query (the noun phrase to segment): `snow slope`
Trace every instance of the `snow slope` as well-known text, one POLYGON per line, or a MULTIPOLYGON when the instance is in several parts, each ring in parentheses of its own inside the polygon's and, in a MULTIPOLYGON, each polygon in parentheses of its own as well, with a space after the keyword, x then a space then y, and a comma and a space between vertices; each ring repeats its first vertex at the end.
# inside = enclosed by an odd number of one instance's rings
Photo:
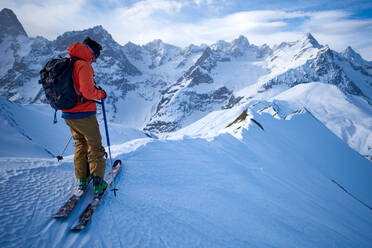
POLYGON ((11 102, 2 97, 0 99, 0 124, 1 130, 0 135, 1 139, 0 146, 0 157, 41 157, 45 156, 52 157, 56 156, 63 147, 59 147, 60 143, 65 141, 67 144, 69 137, 68 133, 69 131, 62 120, 55 125, 53 123, 54 110, 48 105, 36 105, 22 106, 11 102))
MULTIPOLYGON (((73 142, 68 143, 71 133, 68 127, 60 116, 62 111, 57 111, 57 123, 53 124, 54 116, 54 111, 49 104, 38 104, 20 105, 9 101, 0 96, 0 126, 1 130, 0 135, 0 157, 47 157, 52 158, 61 154, 66 146, 66 154, 71 154, 74 150, 74 146, 73 142)), ((136 138, 142 138, 147 137, 142 131, 131 128, 127 128, 122 125, 115 123, 109 123, 111 135, 111 144, 121 143, 136 138)), ((104 141, 106 140, 103 123, 103 119, 100 108, 97 117, 104 141)))
POLYGON ((366 154, 367 159, 372 157, 372 153, 371 149, 372 143, 372 108, 362 97, 352 96, 348 97, 339 90, 336 86, 327 84, 317 83, 310 83, 296 86, 285 92, 273 98, 274 102, 281 110, 282 114, 291 114, 286 112, 292 112, 305 107, 318 119, 328 127, 331 131, 361 154, 366 154))
POLYGON ((294 115, 290 120, 277 119, 266 113, 259 114, 249 109, 247 118, 230 125, 245 107, 237 107, 232 109, 209 114, 198 122, 164 139, 141 138, 136 132, 131 133, 113 126, 112 139, 120 140, 120 135, 127 134, 126 141, 116 142, 112 149, 115 157, 124 161, 124 168, 117 180, 118 196, 107 195, 86 230, 79 233, 71 233, 68 229, 92 195, 91 190, 68 219, 60 221, 50 217, 69 195, 74 183, 72 157, 68 156, 59 164, 47 155, 41 155, 37 158, 17 158, 1 157, 0 162, 0 239, 1 247, 369 247, 372 242, 372 198, 370 193, 372 170, 370 163, 338 138, 308 112, 294 115), (208 122, 212 127, 212 133, 206 134, 208 122))

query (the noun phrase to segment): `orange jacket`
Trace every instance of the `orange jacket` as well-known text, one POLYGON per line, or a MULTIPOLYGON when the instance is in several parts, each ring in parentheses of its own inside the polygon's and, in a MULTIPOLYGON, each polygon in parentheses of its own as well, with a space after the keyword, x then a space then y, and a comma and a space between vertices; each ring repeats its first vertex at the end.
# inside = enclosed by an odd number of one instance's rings
MULTIPOLYGON (((94 77, 94 71, 91 65, 93 56, 92 51, 85 45, 77 42, 67 48, 69 54, 71 58, 75 56, 84 60, 78 60, 74 63, 73 72, 73 76, 75 83, 76 90, 83 96, 83 98, 92 100, 97 99, 103 99, 105 96, 105 91, 95 88, 94 77)), ((97 110, 96 103, 90 101, 82 103, 79 101, 77 105, 71 109, 63 110, 63 112, 75 113, 80 112, 89 112, 97 110)))

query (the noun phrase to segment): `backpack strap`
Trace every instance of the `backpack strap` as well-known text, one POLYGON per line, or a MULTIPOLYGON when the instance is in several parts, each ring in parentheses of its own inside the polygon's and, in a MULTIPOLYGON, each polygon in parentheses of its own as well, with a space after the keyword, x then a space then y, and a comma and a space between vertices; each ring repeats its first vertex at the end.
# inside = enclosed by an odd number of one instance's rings
MULTIPOLYGON (((80 92, 78 92, 76 88, 75 81, 73 74, 72 73, 72 78, 74 83, 73 86, 75 91, 77 95, 82 97, 82 93, 81 95, 80 92)), ((74 66, 74 63, 78 60, 84 60, 84 59, 77 57, 74 57, 70 58, 70 59, 74 66)))
MULTIPOLYGON (((82 94, 76 89, 75 80, 73 75, 72 73, 72 78, 74 83, 73 86, 77 96, 78 96, 81 103, 84 103, 85 102, 85 98, 83 98, 82 94)), ((70 59, 73 64, 74 66, 74 64, 77 60, 81 60, 85 61, 84 59, 77 57, 74 57, 70 58, 70 59)))
POLYGON ((57 109, 55 109, 54 118, 53 123, 56 124, 57 122, 57 109))
MULTIPOLYGON (((82 94, 80 94, 76 88, 75 83, 75 81, 73 77, 74 86, 73 84, 76 93, 77 95, 80 99, 79 99, 81 103, 90 102, 88 101, 93 102, 100 104, 103 104, 100 101, 87 99, 82 96, 82 94)), ((84 59, 77 57, 74 57, 70 58, 73 64, 78 60, 82 60, 85 61, 84 59)))

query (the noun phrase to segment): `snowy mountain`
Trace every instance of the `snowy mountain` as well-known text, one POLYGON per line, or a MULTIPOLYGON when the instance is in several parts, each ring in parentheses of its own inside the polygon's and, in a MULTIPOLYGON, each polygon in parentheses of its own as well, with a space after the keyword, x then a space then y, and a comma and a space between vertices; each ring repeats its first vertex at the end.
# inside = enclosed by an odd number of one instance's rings
POLYGON ((17 18, 13 11, 9 9, 3 9, 0 13, 0 35, 1 33, 0 39, 6 39, 8 35, 9 36, 14 36, 12 37, 19 36, 27 36, 27 35, 22 25, 17 18))
MULTIPOLYGON (((323 123, 339 137, 368 159, 372 156, 372 150, 369 142, 372 128, 367 117, 371 111, 372 87, 372 63, 365 60, 350 47, 341 53, 333 51, 326 45, 322 45, 310 34, 306 34, 299 41, 287 42, 271 47, 266 45, 258 46, 250 43, 246 37, 241 36, 231 42, 219 41, 211 45, 191 45, 182 49, 157 39, 144 45, 139 45, 129 42, 123 46, 115 42, 110 35, 101 25, 82 31, 66 32, 53 41, 49 41, 41 37, 29 38, 12 10, 4 9, 0 12, 0 56, 5 59, 0 61, 0 94, 11 101, 19 104, 45 103, 45 97, 38 82, 40 70, 48 59, 59 56, 67 56, 66 48, 75 41, 82 41, 87 35, 104 45, 102 55, 94 66, 96 82, 108 91, 108 115, 111 122, 122 124, 126 127, 140 129, 156 134, 176 131, 197 121, 211 112, 236 106, 248 104, 252 105, 258 102, 267 102, 279 95, 299 85, 315 82, 334 85, 341 91, 341 96, 366 115, 359 115, 353 121, 351 127, 347 127, 339 122, 323 123)), ((330 102, 323 101, 322 105, 325 109, 330 102)), ((328 118, 317 116, 321 121, 328 118)), ((340 105, 338 112, 346 107, 340 105)), ((331 116, 335 113, 323 113, 331 116)))

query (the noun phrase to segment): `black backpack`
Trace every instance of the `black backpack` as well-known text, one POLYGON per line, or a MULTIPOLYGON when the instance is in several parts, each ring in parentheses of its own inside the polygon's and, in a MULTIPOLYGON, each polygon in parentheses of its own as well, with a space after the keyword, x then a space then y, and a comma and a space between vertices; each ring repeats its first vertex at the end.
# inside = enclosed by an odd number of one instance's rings
MULTIPOLYGON (((45 93, 47 99, 49 103, 55 110, 57 113, 57 110, 64 110, 69 109, 73 107, 78 103, 78 98, 82 96, 77 92, 74 81, 73 76, 73 66, 76 60, 83 60, 75 57, 73 58, 65 58, 62 57, 48 61, 44 67, 40 72, 40 78, 39 83, 43 86, 45 93)), ((54 122, 56 122, 56 113, 55 118, 54 122)))

